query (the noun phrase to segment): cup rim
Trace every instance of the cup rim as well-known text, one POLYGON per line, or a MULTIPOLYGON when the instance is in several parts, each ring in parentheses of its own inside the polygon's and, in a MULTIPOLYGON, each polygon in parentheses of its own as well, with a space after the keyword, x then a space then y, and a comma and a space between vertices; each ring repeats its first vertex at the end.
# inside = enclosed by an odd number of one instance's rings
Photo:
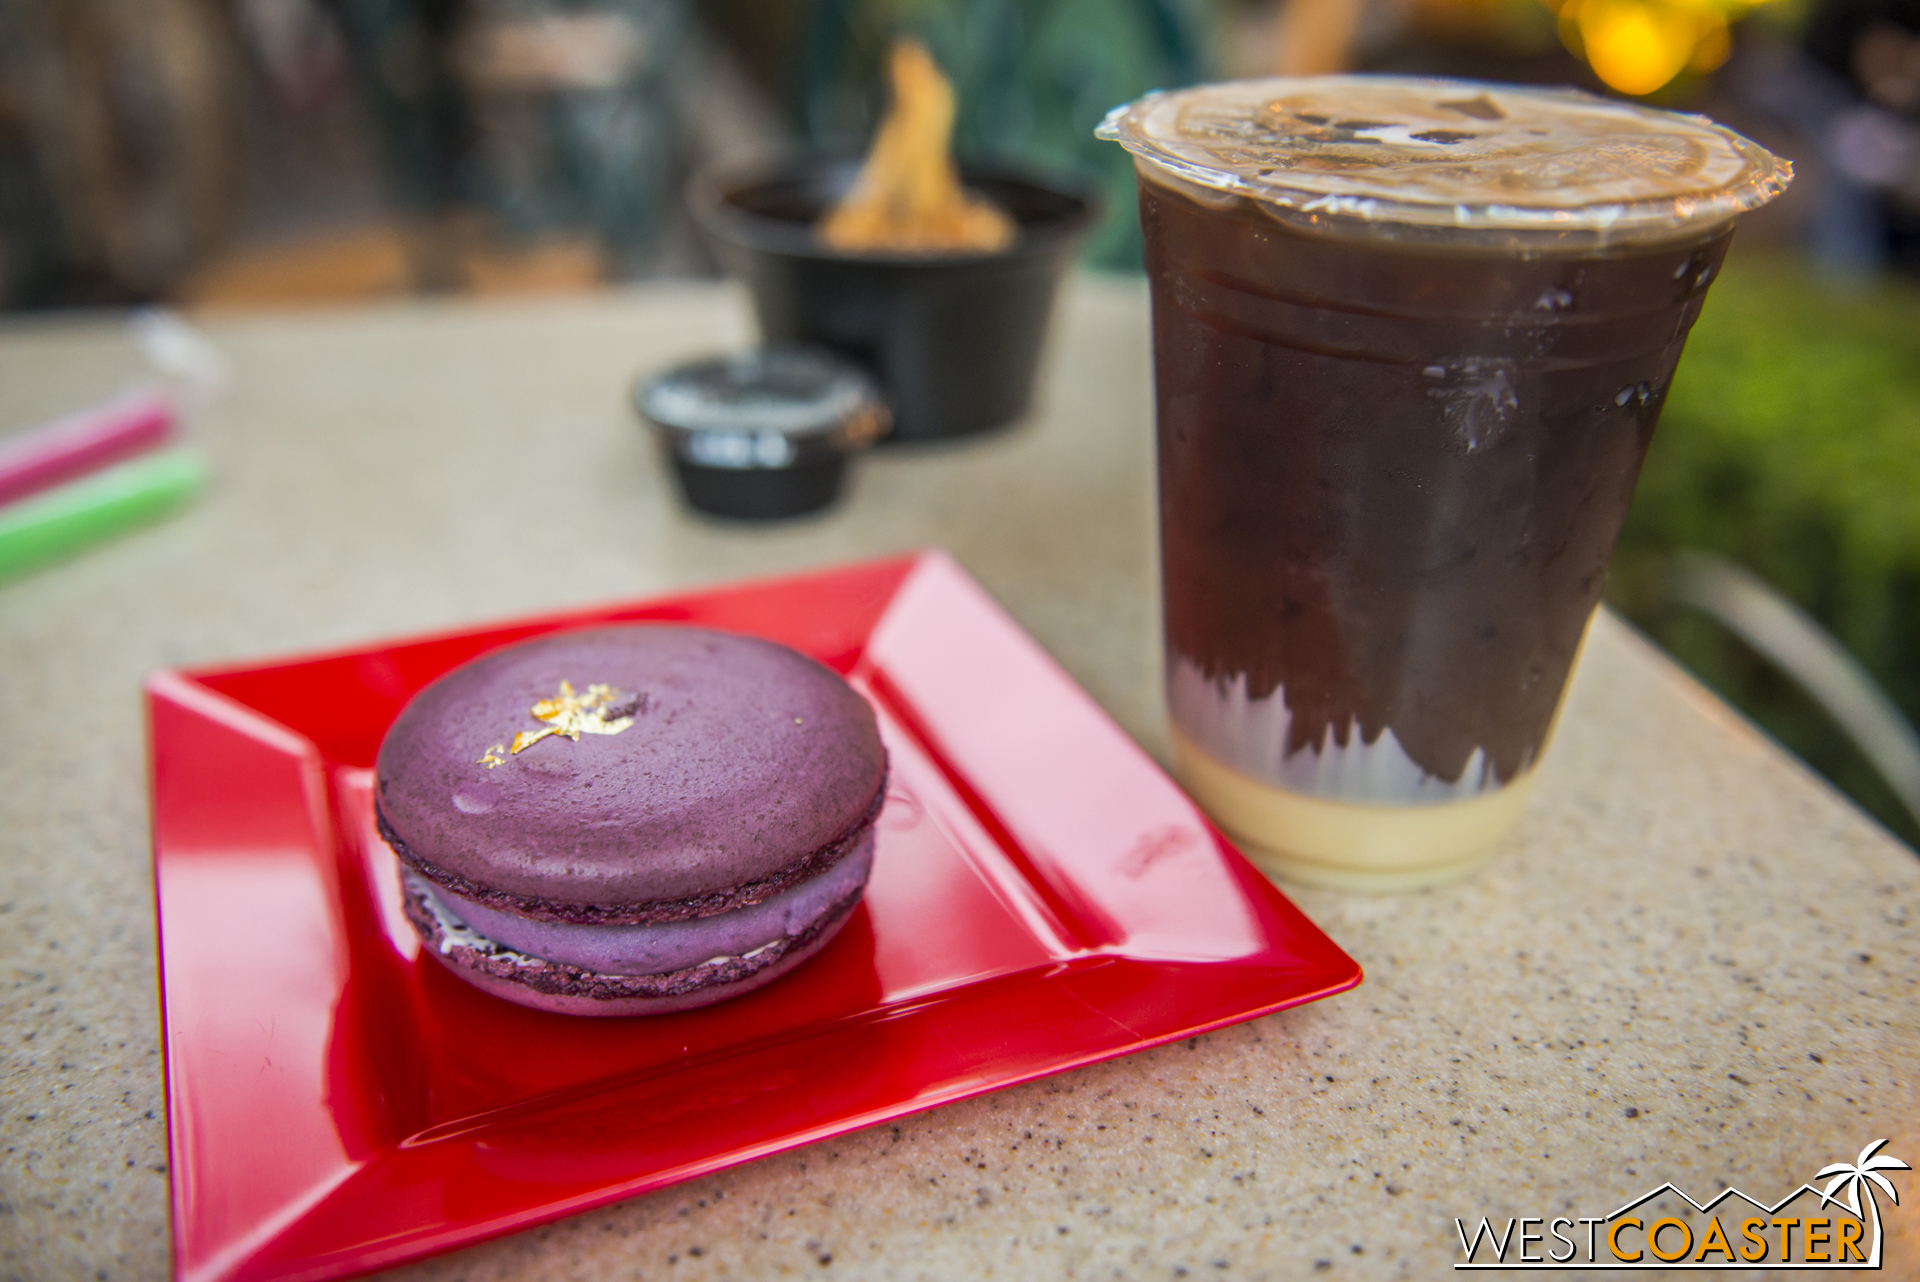
MULTIPOLYGON (((1151 93, 1112 108, 1095 133, 1132 153, 1138 176, 1210 204, 1249 202, 1262 212, 1297 228, 1363 238, 1444 244, 1456 249, 1500 251, 1621 247, 1704 239, 1781 194, 1792 180, 1792 163, 1711 119, 1593 95, 1582 90, 1420 76, 1354 73, 1225 81, 1151 93), (1272 166, 1234 156, 1239 142, 1177 132, 1181 111, 1214 101, 1238 113, 1263 100, 1313 92, 1354 95, 1383 90, 1416 93, 1423 97, 1469 94, 1498 98, 1512 111, 1520 107, 1620 121, 1629 133, 1679 136, 1712 143, 1738 170, 1723 182, 1657 196, 1598 196, 1537 204, 1502 201, 1488 191, 1460 198, 1400 188, 1395 170, 1295 167, 1280 160, 1289 154, 1284 140, 1274 145, 1272 166)), ((1498 162, 1467 157, 1465 167, 1498 168, 1498 162)))
POLYGON ((858 156, 830 153, 806 153, 769 160, 711 166, 697 173, 687 186, 687 205, 698 226, 712 239, 752 251, 825 262, 928 269, 964 268, 1052 255, 1076 245, 1102 213, 1104 200, 1096 183, 1071 173, 1005 161, 962 162, 958 168, 967 185, 988 184, 1022 187, 1073 202, 1077 207, 1053 218, 1020 222, 1015 242, 1000 250, 948 253, 922 253, 895 251, 843 251, 824 246, 813 236, 812 224, 762 214, 740 207, 734 199, 745 192, 830 171, 837 185, 849 186, 862 160, 858 156))

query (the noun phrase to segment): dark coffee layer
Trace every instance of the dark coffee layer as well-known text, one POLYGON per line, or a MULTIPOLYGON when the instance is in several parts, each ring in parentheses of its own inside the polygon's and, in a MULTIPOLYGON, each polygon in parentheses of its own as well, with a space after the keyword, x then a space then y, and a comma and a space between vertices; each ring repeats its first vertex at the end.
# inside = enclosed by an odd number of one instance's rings
POLYGON ((1460 781, 1478 749, 1487 784, 1510 781, 1541 751, 1584 629, 1602 589, 1608 561, 1682 346, 1732 235, 1610 255, 1492 258, 1303 234, 1241 202, 1220 209, 1144 180, 1140 198, 1153 300, 1164 587, 1170 663, 1189 662, 1222 693, 1256 701, 1283 690, 1286 753, 1375 744, 1388 729, 1418 768, 1444 781, 1460 781))

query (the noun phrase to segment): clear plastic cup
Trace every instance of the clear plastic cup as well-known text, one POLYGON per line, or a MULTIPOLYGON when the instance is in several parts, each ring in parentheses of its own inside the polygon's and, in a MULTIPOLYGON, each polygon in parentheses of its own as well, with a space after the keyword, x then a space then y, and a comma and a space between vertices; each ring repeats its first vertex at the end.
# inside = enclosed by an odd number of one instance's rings
POLYGON ((1112 112, 1099 131, 1135 154, 1153 307, 1168 698, 1182 783, 1269 871, 1314 885, 1392 891, 1439 882, 1478 866, 1517 819, 1558 716, 1674 366, 1741 214, 1780 193, 1792 176, 1787 163, 1712 122, 1566 92, 1450 81, 1344 76, 1237 82, 1151 96, 1112 112))

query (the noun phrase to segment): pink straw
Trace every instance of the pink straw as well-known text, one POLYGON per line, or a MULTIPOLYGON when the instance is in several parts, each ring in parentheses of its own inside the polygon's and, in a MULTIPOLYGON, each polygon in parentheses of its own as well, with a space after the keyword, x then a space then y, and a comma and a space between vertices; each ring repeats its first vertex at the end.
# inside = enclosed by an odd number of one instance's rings
POLYGON ((174 408, 160 389, 141 388, 104 403, 10 437, 0 438, 0 503, 8 502, 72 479, 166 443, 173 434, 174 408))

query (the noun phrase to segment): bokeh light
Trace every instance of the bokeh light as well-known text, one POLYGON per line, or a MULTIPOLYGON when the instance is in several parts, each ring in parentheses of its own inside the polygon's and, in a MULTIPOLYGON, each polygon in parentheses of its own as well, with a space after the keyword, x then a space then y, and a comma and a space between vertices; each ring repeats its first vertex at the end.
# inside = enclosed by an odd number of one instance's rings
POLYGON ((1606 85, 1626 95, 1645 96, 1660 91, 1684 71, 1709 72, 1725 61, 1730 50, 1729 25, 1766 0, 1564 0, 1544 0, 1558 15, 1561 38, 1568 48, 1583 58, 1606 85))

